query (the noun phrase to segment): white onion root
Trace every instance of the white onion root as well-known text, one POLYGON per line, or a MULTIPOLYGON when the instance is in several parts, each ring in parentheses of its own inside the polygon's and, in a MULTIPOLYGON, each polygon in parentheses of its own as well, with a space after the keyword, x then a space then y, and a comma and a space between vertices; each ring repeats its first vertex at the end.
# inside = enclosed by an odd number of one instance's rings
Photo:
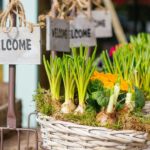
POLYGON ((72 113, 75 109, 76 107, 74 103, 70 100, 69 100, 65 102, 64 102, 61 107, 61 113, 67 114, 72 113))

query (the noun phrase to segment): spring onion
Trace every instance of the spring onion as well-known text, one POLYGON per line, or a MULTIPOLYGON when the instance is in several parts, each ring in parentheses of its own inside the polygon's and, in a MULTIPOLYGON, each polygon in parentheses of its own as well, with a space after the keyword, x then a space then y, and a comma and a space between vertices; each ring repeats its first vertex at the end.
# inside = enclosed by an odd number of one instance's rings
POLYGON ((65 101, 62 105, 61 110, 62 113, 71 113, 75 108, 74 99, 75 87, 75 83, 74 76, 71 70, 72 64, 71 66, 72 58, 68 57, 70 56, 64 55, 62 59, 61 70, 62 77, 64 85, 65 93, 65 101))
POLYGON ((50 57, 50 61, 46 60, 45 56, 43 56, 43 59, 44 65, 48 79, 49 83, 50 93, 51 91, 51 96, 52 100, 59 100, 60 98, 60 91, 61 81, 61 77, 60 66, 61 62, 60 58, 56 57, 54 58, 53 59, 51 55, 50 57))
POLYGON ((95 57, 96 52, 96 48, 95 48, 91 57, 87 57, 88 52, 88 48, 83 48, 81 45, 80 47, 79 56, 77 53, 77 49, 75 48, 72 49, 73 55, 73 57, 72 68, 71 68, 74 75, 74 78, 76 83, 78 94, 79 104, 75 112, 76 113, 82 114, 84 112, 85 108, 85 97, 88 85, 90 78, 92 75, 95 69, 95 65, 94 67, 93 64, 95 57))

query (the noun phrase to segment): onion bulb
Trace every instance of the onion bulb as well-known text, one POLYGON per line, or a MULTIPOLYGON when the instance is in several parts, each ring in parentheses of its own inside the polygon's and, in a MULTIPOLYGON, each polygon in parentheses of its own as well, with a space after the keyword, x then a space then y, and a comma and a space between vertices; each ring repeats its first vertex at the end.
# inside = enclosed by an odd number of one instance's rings
POLYGON ((79 104, 74 113, 77 114, 83 114, 85 110, 85 105, 83 105, 79 104))
POLYGON ((111 125, 115 123, 116 122, 116 118, 115 113, 110 114, 103 111, 99 113, 98 113, 96 117, 96 121, 99 122, 101 126, 111 125))
POLYGON ((126 95, 125 102, 126 108, 127 106, 129 110, 132 111, 133 111, 133 110, 135 106, 134 101, 132 101, 132 93, 127 93, 126 95))
POLYGON ((68 114, 73 112, 75 108, 75 104, 70 100, 67 100, 69 101, 64 102, 61 107, 61 113, 68 114))

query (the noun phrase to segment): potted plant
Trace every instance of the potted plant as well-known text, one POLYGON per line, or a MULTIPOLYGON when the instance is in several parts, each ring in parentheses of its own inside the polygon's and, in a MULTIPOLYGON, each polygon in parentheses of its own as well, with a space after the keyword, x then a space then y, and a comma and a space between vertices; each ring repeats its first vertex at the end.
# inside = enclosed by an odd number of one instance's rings
MULTIPOLYGON (((72 49, 72 55, 65 55, 61 58, 56 57, 54 58, 50 58, 50 62, 44 58, 44 63, 50 85, 50 89, 46 90, 40 87, 39 88, 34 98, 36 102, 38 113, 37 120, 41 127, 42 146, 47 149, 57 149, 61 150, 63 149, 76 150, 81 149, 85 150, 108 149, 128 149, 126 148, 134 149, 146 147, 147 135, 148 127, 144 117, 139 118, 136 113, 140 111, 143 105, 141 102, 138 106, 138 100, 142 94, 140 90, 135 88, 118 74, 105 73, 96 71, 96 67, 94 61, 95 60, 96 48, 93 52, 91 57, 87 57, 88 49, 81 46, 79 50, 75 48, 72 49), (64 94, 54 98, 52 82, 56 84, 54 89, 59 93, 62 79, 64 87, 64 94), (55 82, 51 81, 56 78, 55 82), (130 122, 126 123, 129 118, 130 122)), ((142 99, 142 100, 144 104, 144 99, 142 99)))

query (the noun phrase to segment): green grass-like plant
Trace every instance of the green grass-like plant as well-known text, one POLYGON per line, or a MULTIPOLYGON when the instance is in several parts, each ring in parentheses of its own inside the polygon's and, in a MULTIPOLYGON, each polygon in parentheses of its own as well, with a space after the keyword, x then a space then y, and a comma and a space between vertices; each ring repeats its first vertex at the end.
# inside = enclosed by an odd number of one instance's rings
POLYGON ((95 58, 96 52, 96 47, 94 50, 91 57, 88 57, 88 48, 84 48, 83 46, 80 46, 79 53, 78 53, 76 48, 73 48, 72 50, 73 58, 72 65, 71 69, 74 75, 74 78, 76 83, 78 94, 79 105, 75 111, 75 113, 80 113, 81 115, 84 111, 85 107, 85 98, 90 78, 93 73, 95 69, 95 65, 94 67, 93 64, 95 58))
POLYGON ((124 44, 118 47, 116 51, 116 52, 113 53, 113 58, 112 56, 113 61, 110 59, 107 51, 103 51, 101 57, 104 66, 103 67, 105 72, 109 72, 111 73, 120 75, 124 79, 127 81, 131 82, 132 84, 133 85, 141 89, 147 93, 148 93, 148 99, 150 99, 150 69, 149 65, 150 61, 150 35, 148 34, 146 34, 142 33, 144 34, 140 34, 137 36, 131 36, 129 44, 124 44))
POLYGON ((69 57, 68 55, 64 55, 62 59, 61 68, 60 68, 63 81, 65 93, 64 96, 65 94, 65 101, 62 106, 61 111, 63 113, 71 113, 75 108, 74 100, 75 88, 75 84, 74 75, 72 71, 71 72, 73 58, 69 57))
POLYGON ((50 58, 49 62, 48 59, 47 61, 44 55, 43 58, 44 65, 48 79, 49 83, 50 93, 51 91, 51 96, 52 100, 59 100, 60 98, 60 94, 61 78, 62 80, 60 68, 61 64, 61 59, 58 57, 56 55, 54 59, 51 55, 50 58))

